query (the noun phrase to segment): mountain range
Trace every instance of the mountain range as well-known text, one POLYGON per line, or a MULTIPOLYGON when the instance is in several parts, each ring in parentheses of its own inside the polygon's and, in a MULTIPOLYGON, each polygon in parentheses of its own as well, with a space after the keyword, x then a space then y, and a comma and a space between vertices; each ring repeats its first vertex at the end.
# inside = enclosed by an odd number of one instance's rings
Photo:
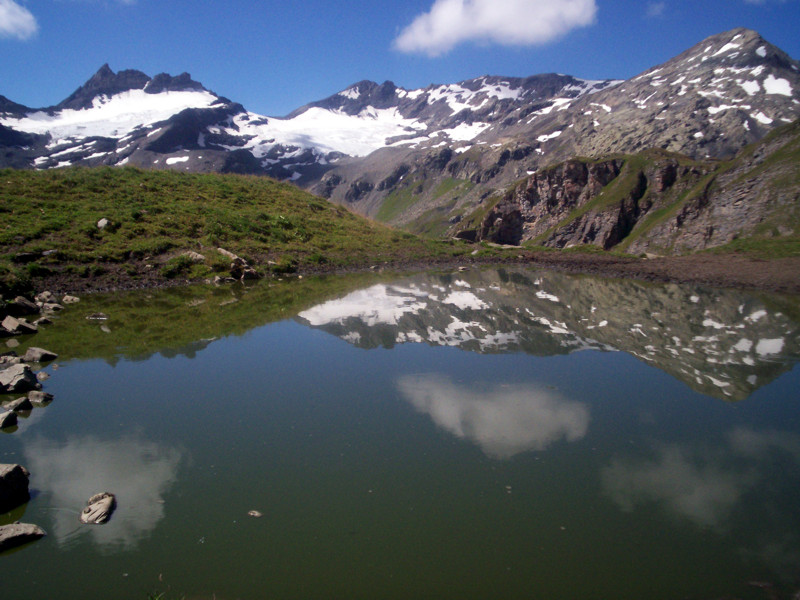
MULTIPOLYGON (((200 172, 230 172, 267 175, 294 183, 363 214, 413 231, 437 235, 473 229, 472 237, 516 243, 542 234, 480 235, 482 221, 514 184, 578 156, 594 159, 657 149, 696 161, 729 159, 776 128, 800 117, 800 64, 753 31, 740 28, 710 37, 678 56, 631 79, 589 81, 562 74, 545 74, 522 78, 491 76, 408 91, 389 82, 362 81, 322 101, 310 103, 281 118, 265 117, 205 88, 186 74, 149 76, 137 70, 113 72, 107 64, 59 105, 32 109, 0 96, 0 167, 45 169, 75 165, 121 165, 200 172)), ((624 157, 595 183, 594 197, 624 170, 624 157)), ((714 168, 697 163, 694 185, 714 168)), ((580 243, 580 236, 569 237, 555 246, 580 243)), ((596 243, 608 248, 612 235, 596 243)))

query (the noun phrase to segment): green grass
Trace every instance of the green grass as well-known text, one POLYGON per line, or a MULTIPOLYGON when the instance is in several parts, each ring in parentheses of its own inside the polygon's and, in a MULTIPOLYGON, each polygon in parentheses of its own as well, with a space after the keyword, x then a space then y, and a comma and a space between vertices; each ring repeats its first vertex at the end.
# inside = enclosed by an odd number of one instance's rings
POLYGON ((72 168, 43 171, 0 170, 0 289, 20 289, 45 268, 54 272, 98 268, 113 270, 113 266, 139 262, 152 263, 167 277, 218 273, 222 260, 215 248, 222 247, 237 254, 267 272, 267 262, 317 265, 349 266, 403 259, 424 259, 432 251, 437 254, 448 251, 448 246, 433 248, 419 239, 368 220, 295 187, 263 177, 107 168, 72 168), (189 249, 207 256, 204 266, 191 266, 174 257, 189 249), (39 254, 32 264, 23 264, 20 255, 27 253, 39 254), (101 230, 96 225, 101 218, 110 219, 111 225, 101 230))
MULTIPOLYGON (((409 181, 402 187, 397 188, 384 198, 376 216, 377 220, 384 223, 390 223, 394 219, 403 214, 423 198, 428 202, 435 202, 449 194, 469 191, 474 185, 471 181, 452 178, 446 178, 436 185, 430 194, 425 193, 424 189, 419 187, 421 182, 409 181)), ((411 226, 414 232, 419 230, 411 226)))
POLYGON ((375 218, 380 222, 387 223, 413 206, 422 196, 414 193, 413 189, 409 186, 394 189, 384 200, 375 218))

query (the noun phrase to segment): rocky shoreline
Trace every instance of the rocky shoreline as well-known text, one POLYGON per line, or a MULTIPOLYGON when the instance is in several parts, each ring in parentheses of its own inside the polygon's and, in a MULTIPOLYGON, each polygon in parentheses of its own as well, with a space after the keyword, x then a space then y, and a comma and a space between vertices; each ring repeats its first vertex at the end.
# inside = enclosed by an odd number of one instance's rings
MULTIPOLYGON (((679 256, 642 258, 600 253, 530 251, 522 249, 507 249, 505 253, 482 256, 477 254, 463 256, 459 258, 401 259, 373 264, 367 263, 344 266, 325 264, 309 266, 300 264, 294 272, 270 276, 279 278, 316 275, 332 275, 374 271, 416 272, 434 269, 456 269, 462 267, 479 267, 506 264, 617 278, 635 279, 654 282, 696 284, 716 287, 796 294, 800 294, 800 257, 781 258, 766 260, 735 254, 698 254, 679 256)), ((57 273, 35 280, 36 288, 52 290, 55 294, 69 294, 119 291, 171 287, 212 281, 205 279, 164 278, 154 271, 145 272, 128 263, 125 267, 118 265, 104 265, 101 275, 82 277, 73 273, 57 273), (146 273, 131 277, 130 272, 146 273)), ((233 281, 230 277, 222 281, 233 281)))

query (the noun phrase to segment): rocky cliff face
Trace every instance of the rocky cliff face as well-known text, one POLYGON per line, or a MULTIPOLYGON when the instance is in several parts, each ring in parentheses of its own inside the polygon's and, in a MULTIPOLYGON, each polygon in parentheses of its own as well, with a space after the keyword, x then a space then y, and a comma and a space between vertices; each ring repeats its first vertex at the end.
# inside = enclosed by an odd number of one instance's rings
POLYGON ((768 237, 791 236, 800 233, 800 169, 797 158, 800 147, 800 121, 777 131, 728 162, 700 161, 662 151, 651 150, 636 155, 620 156, 598 161, 572 160, 533 174, 508 192, 482 216, 481 210, 461 225, 461 237, 510 244, 532 241, 546 246, 560 248, 589 244, 605 249, 618 248, 634 253, 695 251, 725 244, 739 237, 764 235, 768 237))

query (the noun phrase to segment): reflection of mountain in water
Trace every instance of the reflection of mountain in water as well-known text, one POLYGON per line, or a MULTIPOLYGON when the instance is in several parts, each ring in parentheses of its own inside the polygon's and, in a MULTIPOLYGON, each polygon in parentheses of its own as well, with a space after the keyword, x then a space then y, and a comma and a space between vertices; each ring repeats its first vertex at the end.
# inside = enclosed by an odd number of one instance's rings
POLYGON ((387 347, 406 342, 423 342, 434 345, 449 345, 476 352, 523 352, 543 356, 568 353, 579 349, 618 350, 627 352, 675 376, 700 392, 725 399, 742 399, 790 368, 800 354, 800 324, 758 296, 727 290, 708 290, 689 286, 657 285, 544 272, 500 270, 444 275, 419 275, 393 285, 379 284, 304 311, 297 317, 302 323, 323 329, 361 348, 387 347))

